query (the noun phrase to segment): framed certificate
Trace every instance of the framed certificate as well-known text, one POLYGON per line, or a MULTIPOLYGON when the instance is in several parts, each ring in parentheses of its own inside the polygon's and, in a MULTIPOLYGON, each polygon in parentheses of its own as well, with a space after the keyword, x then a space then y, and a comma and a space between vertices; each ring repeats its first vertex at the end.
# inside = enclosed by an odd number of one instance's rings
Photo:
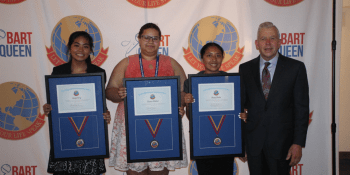
POLYGON ((52 105, 52 110, 49 116, 49 124, 51 151, 50 153, 53 160, 66 160, 88 158, 109 158, 108 135, 107 124, 103 117, 103 113, 106 112, 105 90, 104 81, 105 78, 103 73, 88 73, 86 74, 47 75, 45 75, 47 102, 52 105))
POLYGON ((124 78, 124 86, 127 90, 127 96, 124 100, 125 106, 126 141, 127 151, 127 163, 138 162, 160 161, 171 160, 183 160, 182 147, 182 129, 181 116, 179 116, 179 107, 181 102, 179 76, 175 77, 163 77, 141 78, 124 78))
POLYGON ((237 156, 244 156, 244 146, 242 130, 242 123, 238 115, 242 110, 241 103, 241 84, 240 75, 237 73, 229 73, 225 74, 192 74, 188 75, 189 79, 189 90, 196 102, 189 104, 190 116, 190 153, 191 160, 196 159, 216 157, 237 156))

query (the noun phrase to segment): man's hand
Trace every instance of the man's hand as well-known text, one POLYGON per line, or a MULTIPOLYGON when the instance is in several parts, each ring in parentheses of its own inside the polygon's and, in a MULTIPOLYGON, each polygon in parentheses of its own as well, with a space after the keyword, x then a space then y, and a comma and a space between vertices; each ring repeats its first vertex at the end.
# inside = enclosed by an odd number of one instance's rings
POLYGON ((243 163, 247 162, 247 153, 245 153, 245 157, 238 157, 243 163))
POLYGON ((290 148, 288 152, 288 154, 286 160, 289 160, 291 158, 290 164, 288 165, 293 166, 294 166, 298 164, 300 162, 302 155, 302 147, 300 145, 294 144, 290 147, 290 148))
POLYGON ((238 117, 244 121, 246 123, 248 122, 246 121, 248 117, 248 113, 247 108, 246 110, 245 108, 243 113, 239 113, 238 117))

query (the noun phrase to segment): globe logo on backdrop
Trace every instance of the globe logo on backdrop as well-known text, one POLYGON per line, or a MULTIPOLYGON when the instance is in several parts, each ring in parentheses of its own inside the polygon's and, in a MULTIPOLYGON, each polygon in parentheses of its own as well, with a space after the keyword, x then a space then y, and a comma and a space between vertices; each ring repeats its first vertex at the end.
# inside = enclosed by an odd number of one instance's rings
POLYGON ((2 39, 6 38, 6 32, 4 30, 0 29, 0 39, 2 39))
MULTIPOLYGON (((198 173, 197 166, 195 161, 191 161, 188 169, 189 172, 187 173, 190 175, 199 175, 198 173)), ((237 160, 234 160, 233 165, 233 175, 237 175, 239 174, 238 171, 239 173, 238 169, 238 165, 236 161, 237 160)))
POLYGON ((204 66, 201 61, 200 52, 201 48, 207 43, 214 42, 220 45, 224 49, 225 55, 223 62, 221 66, 220 70, 226 71, 231 69, 239 63, 243 56, 244 47, 240 48, 239 45, 239 36, 237 30, 233 24, 228 20, 222 17, 218 16, 210 16, 201 19, 194 25, 189 35, 189 40, 188 42, 189 46, 187 49, 183 48, 184 52, 184 57, 189 64, 194 68, 200 71, 204 70, 204 66))
POLYGON ((36 94, 31 88, 24 84, 17 82, 7 82, 0 84, 0 137, 5 139, 16 140, 27 138, 31 136, 37 132, 45 123, 44 119, 45 115, 43 114, 41 115, 39 111, 40 105, 38 98, 36 94))
POLYGON ((63 64, 69 61, 69 57, 67 53, 68 50, 67 45, 69 40, 69 36, 76 31, 85 31, 90 34, 93 39, 93 55, 90 55, 92 63, 98 66, 101 66, 107 58, 108 48, 104 49, 103 44, 102 35, 99 29, 95 23, 89 19, 83 16, 74 15, 63 18, 57 23, 52 32, 51 39, 51 48, 46 47, 48 57, 52 64, 56 66, 63 64))
POLYGON ((138 7, 145 8, 156 8, 164 5, 168 3, 169 2, 171 1, 169 0, 136 0, 138 1, 132 0, 126 0, 130 3, 138 7))
POLYGON ((282 7, 292 6, 297 4, 303 1, 304 0, 295 0, 291 1, 291 0, 288 1, 284 0, 285 1, 278 0, 280 1, 272 0, 264 0, 267 2, 273 5, 279 6, 282 7))
POLYGON ((7 4, 16 4, 24 2, 26 0, 0 0, 0 3, 7 4))
POLYGON ((11 170, 12 169, 10 165, 6 164, 5 164, 1 166, 1 173, 2 171, 5 175, 6 173, 10 174, 11 170))

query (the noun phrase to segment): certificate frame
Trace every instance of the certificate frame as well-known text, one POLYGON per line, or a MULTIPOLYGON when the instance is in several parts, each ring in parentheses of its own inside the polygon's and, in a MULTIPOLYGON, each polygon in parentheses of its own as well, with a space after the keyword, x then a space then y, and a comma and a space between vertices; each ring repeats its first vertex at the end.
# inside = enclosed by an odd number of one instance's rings
POLYGON ((50 144, 51 148, 50 153, 51 159, 55 161, 60 160, 85 159, 100 158, 109 158, 109 149, 107 124, 103 117, 103 113, 106 113, 105 86, 105 78, 104 73, 99 73, 74 74, 54 75, 45 75, 46 91, 47 103, 51 105, 52 109, 48 116, 50 137, 50 144))
POLYGON ((127 163, 156 161, 179 160, 183 160, 182 147, 182 122, 178 107, 181 105, 180 82, 180 76, 171 76, 169 77, 158 77, 136 78, 124 78, 123 81, 124 86, 127 90, 127 95, 124 100, 125 108, 126 148, 127 146, 127 163))
POLYGON ((239 73, 227 73, 223 74, 188 74, 189 84, 189 90, 196 102, 189 104, 190 134, 190 156, 191 160, 209 158, 232 157, 244 157, 245 155, 243 124, 238 116, 243 110, 241 94, 242 85, 240 75, 239 73))

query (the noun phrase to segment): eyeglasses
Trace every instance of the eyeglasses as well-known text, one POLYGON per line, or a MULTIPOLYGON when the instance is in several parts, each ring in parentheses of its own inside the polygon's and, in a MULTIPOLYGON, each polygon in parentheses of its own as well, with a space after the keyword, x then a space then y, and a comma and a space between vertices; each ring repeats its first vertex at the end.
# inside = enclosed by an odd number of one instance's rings
POLYGON ((158 42, 159 40, 159 36, 154 36, 143 35, 140 37, 144 40, 143 41, 149 42, 151 39, 155 42, 158 42))

